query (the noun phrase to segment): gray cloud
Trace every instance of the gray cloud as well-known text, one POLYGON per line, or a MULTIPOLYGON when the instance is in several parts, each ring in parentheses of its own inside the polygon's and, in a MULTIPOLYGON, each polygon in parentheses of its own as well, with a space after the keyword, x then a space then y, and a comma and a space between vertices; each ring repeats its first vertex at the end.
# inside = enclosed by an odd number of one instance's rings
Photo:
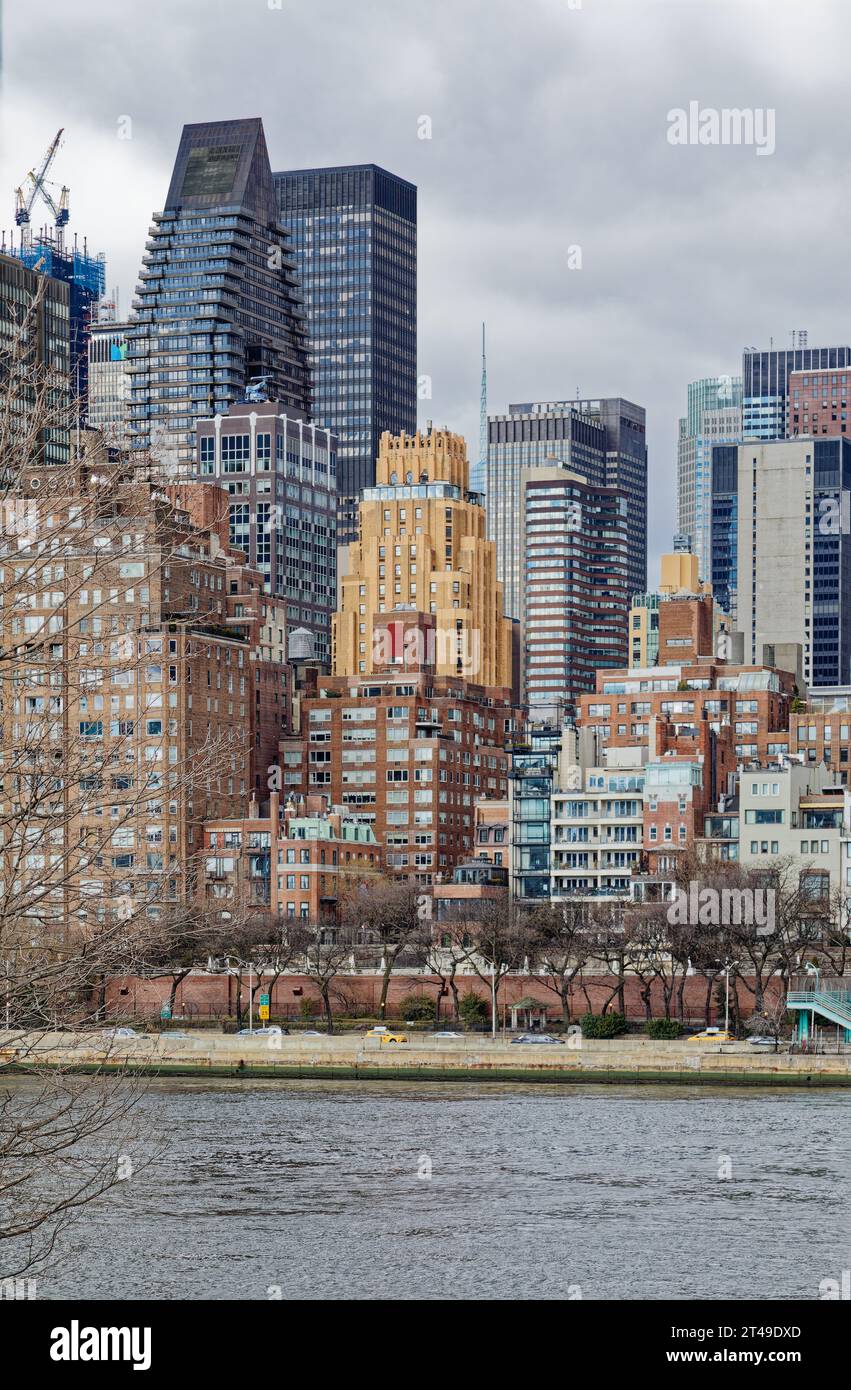
POLYGON ((657 554, 671 543, 677 423, 689 379, 738 367, 743 344, 786 343, 791 328, 808 328, 811 343, 848 341, 849 331, 837 302, 845 283, 848 158, 841 120, 850 21, 844 5, 787 0, 584 0, 577 10, 566 0, 359 0, 284 0, 279 11, 262 0, 151 0, 144 5, 88 0, 84 8, 42 0, 35 25, 29 5, 6 7, 0 187, 7 190, 0 227, 12 221, 12 190, 60 124, 68 128, 59 176, 72 187, 72 226, 108 255, 110 284, 119 283, 125 306, 132 290, 150 216, 164 196, 181 126, 185 121, 261 114, 277 168, 374 160, 415 181, 420 189, 420 371, 433 377, 434 396, 421 413, 462 431, 477 452, 480 321, 488 322, 491 409, 504 409, 509 400, 620 393, 647 406, 651 460, 651 583, 657 554), (777 153, 760 159, 752 148, 671 147, 666 138, 668 110, 694 100, 711 107, 774 107, 777 153), (567 247, 582 246, 583 269, 568 270, 567 247), (417 139, 417 117, 432 118, 433 139, 417 139), (133 140, 115 138, 122 114, 133 120, 133 140))

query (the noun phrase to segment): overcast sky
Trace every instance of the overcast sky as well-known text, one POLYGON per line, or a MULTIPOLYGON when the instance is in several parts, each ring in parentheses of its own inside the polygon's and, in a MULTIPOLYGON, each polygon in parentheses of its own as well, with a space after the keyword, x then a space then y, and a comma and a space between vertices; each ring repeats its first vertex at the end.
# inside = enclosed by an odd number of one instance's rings
POLYGON ((13 191, 61 124, 67 133, 54 175, 71 187, 71 228, 108 256, 108 279, 128 308, 152 211, 162 206, 183 122, 262 115, 273 169, 374 161, 415 182, 419 190, 419 371, 433 378, 433 400, 421 402, 421 415, 466 434, 472 458, 477 454, 481 320, 488 322, 489 410, 502 412, 510 401, 621 394, 647 407, 650 460, 650 583, 673 530, 677 419, 684 409, 686 384, 699 376, 739 371, 742 346, 789 345, 791 329, 807 328, 811 345, 848 341, 849 147, 846 122, 851 5, 842 0, 490 0, 279 0, 129 0, 3 0, 4 66, 0 132, 0 228, 13 226, 13 191), (774 110, 776 151, 760 156, 754 147, 671 145, 667 112, 695 101, 702 107, 774 110), (432 139, 418 139, 422 116, 430 117, 432 139), (117 135, 130 116, 132 139, 117 135))

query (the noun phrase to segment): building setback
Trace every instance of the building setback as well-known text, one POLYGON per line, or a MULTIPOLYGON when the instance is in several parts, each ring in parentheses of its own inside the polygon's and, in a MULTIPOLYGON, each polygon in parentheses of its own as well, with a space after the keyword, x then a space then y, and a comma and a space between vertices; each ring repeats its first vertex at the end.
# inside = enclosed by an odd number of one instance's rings
POLYGON ((435 430, 428 434, 382 436, 374 486, 364 490, 359 506, 360 539, 350 545, 347 566, 340 583, 340 608, 334 619, 334 674, 368 674, 385 664, 386 654, 373 649, 374 621, 395 608, 430 615, 429 639, 436 647, 430 659, 439 675, 461 675, 481 686, 512 687, 512 625, 504 616, 502 586, 497 582, 495 545, 486 536, 486 519, 479 495, 469 491, 469 470, 464 439, 447 431, 435 430))
POLYGON ((274 173, 279 220, 287 228, 304 297, 312 360, 315 418, 339 437, 339 541, 345 545, 357 537, 357 503, 361 492, 375 483, 375 464, 382 434, 415 433, 417 412, 416 336, 417 320, 416 278, 417 192, 415 185, 372 164, 274 173))
POLYGON ((185 125, 163 211, 154 215, 135 298, 129 346, 131 383, 130 436, 133 449, 152 449, 176 473, 188 477, 194 459, 196 418, 223 413, 242 396, 250 380, 264 377, 267 393, 294 417, 309 418, 311 395, 305 324, 289 237, 279 220, 262 122, 256 118, 185 125))

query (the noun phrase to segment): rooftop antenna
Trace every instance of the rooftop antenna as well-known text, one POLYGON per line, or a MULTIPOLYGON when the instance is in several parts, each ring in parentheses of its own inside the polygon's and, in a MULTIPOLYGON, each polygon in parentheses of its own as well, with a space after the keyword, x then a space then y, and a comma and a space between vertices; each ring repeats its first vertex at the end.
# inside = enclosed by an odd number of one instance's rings
POLYGON ((486 351, 486 327, 483 321, 482 328, 482 365, 480 399, 480 432, 479 439, 478 486, 477 490, 482 493, 486 493, 487 479, 488 439, 487 406, 487 374, 486 351))

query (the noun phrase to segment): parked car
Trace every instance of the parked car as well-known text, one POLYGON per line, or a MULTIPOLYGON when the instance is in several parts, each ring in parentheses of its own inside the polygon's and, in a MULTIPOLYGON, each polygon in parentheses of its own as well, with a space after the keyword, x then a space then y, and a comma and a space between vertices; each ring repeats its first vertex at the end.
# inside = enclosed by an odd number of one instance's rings
POLYGON ((247 1028, 239 1030, 237 1036, 279 1036, 290 1033, 288 1029, 284 1029, 277 1025, 271 1025, 258 1028, 247 1028))
POLYGON ((407 1034, 391 1030, 384 1025, 376 1025, 366 1031, 365 1038, 377 1038, 380 1043, 408 1043, 408 1038, 407 1034))
POLYGON ((544 1033, 529 1033, 518 1036, 512 1039, 512 1044, 523 1044, 564 1045, 564 1040, 544 1033))
POLYGON ((709 1027, 689 1037, 687 1041, 692 1042, 700 1041, 707 1042, 727 1043, 736 1041, 735 1035, 729 1032, 716 1027, 709 1027))

